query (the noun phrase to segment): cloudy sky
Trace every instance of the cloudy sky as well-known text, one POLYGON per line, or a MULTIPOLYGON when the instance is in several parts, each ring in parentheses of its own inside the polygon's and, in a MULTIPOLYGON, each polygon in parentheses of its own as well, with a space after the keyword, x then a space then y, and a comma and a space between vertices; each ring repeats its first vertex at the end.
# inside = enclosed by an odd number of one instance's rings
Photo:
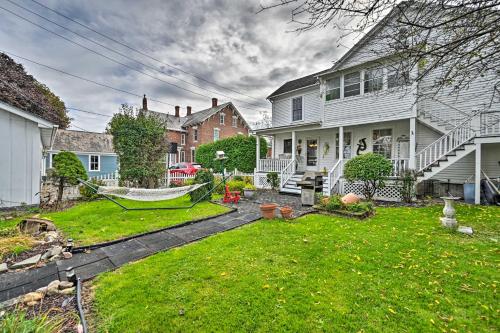
MULTIPOLYGON (((260 118, 260 111, 270 110, 270 103, 264 98, 288 80, 326 69, 347 50, 343 47, 338 47, 336 33, 333 29, 322 29, 300 34, 290 31, 295 27, 290 24, 290 8, 280 8, 257 14, 261 0, 247 0, 112 1, 88 0, 83 1, 41 0, 37 1, 110 37, 150 56, 145 56, 101 36, 43 7, 31 0, 1 0, 0 8, 0 51, 7 51, 18 62, 23 64, 28 72, 47 85, 70 107, 111 115, 124 103, 136 106, 141 105, 141 98, 70 77, 18 58, 14 54, 107 85, 139 95, 146 94, 149 98, 149 108, 157 111, 173 113, 173 105, 181 105, 181 115, 185 113, 185 106, 191 105, 194 111, 210 107, 210 97, 216 96, 222 102, 231 100, 251 124, 260 118), (73 34, 59 26, 70 29, 107 47, 107 49, 73 34), (25 20, 29 21, 61 35, 57 36, 25 20), (87 49, 70 42, 61 36, 83 45, 87 49), (42 18, 46 18, 60 25, 56 25, 42 18), (31 12, 12 4, 23 6, 31 12)), ((93 131, 103 131, 109 118, 70 110, 73 127, 93 131)))

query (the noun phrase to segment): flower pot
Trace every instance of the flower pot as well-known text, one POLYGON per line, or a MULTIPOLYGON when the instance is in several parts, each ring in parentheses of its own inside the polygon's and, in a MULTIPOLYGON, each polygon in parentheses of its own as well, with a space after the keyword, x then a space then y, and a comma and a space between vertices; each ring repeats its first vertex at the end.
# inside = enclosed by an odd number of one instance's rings
POLYGON ((242 190, 244 191, 244 197, 249 198, 253 198, 255 194, 255 190, 251 189, 246 189, 242 190))
POLYGON ((273 219, 275 216, 275 209, 276 209, 278 205, 274 203, 266 203, 268 204, 264 204, 260 205, 260 209, 263 217, 266 219, 273 219))
POLYGON ((292 208, 288 206, 283 206, 285 207, 281 207, 280 210, 281 214, 284 219, 288 219, 292 218, 293 213, 293 209, 292 208))

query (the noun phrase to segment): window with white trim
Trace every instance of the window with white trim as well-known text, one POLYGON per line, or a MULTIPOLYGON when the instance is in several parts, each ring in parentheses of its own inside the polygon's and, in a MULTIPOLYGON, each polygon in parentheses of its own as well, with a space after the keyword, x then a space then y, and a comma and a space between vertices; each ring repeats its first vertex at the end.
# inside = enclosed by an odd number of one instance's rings
POLYGON ((337 77, 326 81, 326 101, 334 100, 336 99, 340 99, 340 91, 341 81, 340 77, 337 77))
POLYGON ((180 162, 185 162, 185 151, 183 150, 181 150, 179 154, 180 154, 180 162))
MULTIPOLYGON (((350 132, 344 132, 344 139, 343 146, 344 144, 343 151, 343 158, 346 159, 350 159, 352 156, 352 133, 350 132)), ((340 145, 339 141, 340 141, 339 137, 339 133, 336 133, 335 141, 336 147, 336 152, 335 150, 337 160, 339 159, 339 155, 340 149, 339 145, 340 145)))
POLYGON ((357 72, 350 73, 344 75, 344 97, 346 97, 355 96, 360 94, 360 73, 359 71, 357 72))
POLYGON ((220 130, 216 128, 214 128, 213 137, 213 141, 218 141, 219 139, 220 134, 220 130))
POLYGON ((100 171, 100 155, 89 155, 89 171, 100 171))
POLYGON ((220 124, 224 125, 225 123, 225 115, 224 113, 220 113, 220 124))
POLYGON ((194 141, 198 141, 198 129, 194 129, 193 134, 193 139, 194 141))
POLYGON ((387 85, 388 89, 403 86, 409 83, 409 71, 395 70, 393 70, 388 72, 387 77, 387 85))
POLYGON ((56 153, 50 153, 49 158, 49 168, 53 168, 53 160, 56 155, 58 154, 56 153))
POLYGON ((389 159, 391 158, 392 154, 392 129, 374 129, 372 137, 372 149, 373 153, 379 154, 389 159))
POLYGON ((181 145, 185 145, 186 141, 186 136, 183 132, 181 135, 181 145))
POLYGON ((194 163, 195 161, 195 149, 191 149, 191 162, 194 163))
POLYGON ((292 101, 292 121, 299 121, 303 119, 302 101, 302 96, 291 99, 293 100, 292 101))
POLYGON ((364 75, 364 94, 368 93, 378 91, 383 89, 383 70, 380 68, 372 68, 374 69, 369 69, 365 70, 364 75))
POLYGON ((237 116, 233 116, 232 119, 232 127, 237 127, 238 119, 238 117, 237 116))

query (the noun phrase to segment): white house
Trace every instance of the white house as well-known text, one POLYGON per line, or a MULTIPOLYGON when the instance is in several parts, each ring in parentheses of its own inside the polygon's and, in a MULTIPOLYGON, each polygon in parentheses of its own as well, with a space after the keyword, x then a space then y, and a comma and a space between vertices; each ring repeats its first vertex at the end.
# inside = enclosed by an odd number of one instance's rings
MULTIPOLYGON (((419 172, 418 183, 425 184, 432 182, 458 189, 466 182, 475 182, 475 202, 479 204, 481 169, 492 178, 500 177, 500 106, 494 105, 487 111, 478 112, 483 104, 488 103, 480 92, 485 88, 486 81, 477 80, 457 97, 451 97, 445 90, 429 100, 417 99, 418 94, 429 86, 429 82, 422 81, 405 85, 409 80, 402 80, 390 70, 391 66, 380 65, 392 60, 366 57, 370 52, 371 33, 366 35, 330 69, 290 81, 280 87, 268 97, 272 104, 272 128, 256 130, 256 134, 272 137, 272 158, 261 159, 257 148, 256 184, 261 187, 266 186, 266 173, 273 171, 280 174, 280 190, 284 192, 301 193, 295 183, 305 171, 324 172, 323 189, 325 194, 354 192, 360 194, 360 185, 344 182, 342 172, 345 161, 359 154, 370 152, 382 154, 392 161, 394 179, 404 170, 410 168, 419 172)), ((377 195, 384 199, 397 200, 399 196, 396 187, 390 184, 377 195)), ((416 76, 418 68, 406 74, 411 78, 416 76)))
POLYGON ((0 101, 0 209, 5 208, 19 206, 23 204, 30 205, 38 205, 40 199, 39 195, 41 182, 41 176, 44 167, 43 160, 43 154, 51 147, 57 129, 57 125, 21 109, 0 101))

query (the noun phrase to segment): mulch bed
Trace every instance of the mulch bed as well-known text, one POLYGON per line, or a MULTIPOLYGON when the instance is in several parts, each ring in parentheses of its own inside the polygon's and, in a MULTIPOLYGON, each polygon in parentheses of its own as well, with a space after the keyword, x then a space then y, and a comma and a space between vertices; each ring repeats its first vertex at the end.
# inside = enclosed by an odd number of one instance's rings
POLYGON ((3 262, 6 262, 9 266, 14 263, 19 262, 34 256, 38 254, 42 254, 46 252, 46 251, 54 245, 63 245, 62 243, 54 242, 52 243, 48 243, 38 244, 26 251, 20 253, 16 255, 17 254, 10 254, 6 256, 3 260, 3 262))

